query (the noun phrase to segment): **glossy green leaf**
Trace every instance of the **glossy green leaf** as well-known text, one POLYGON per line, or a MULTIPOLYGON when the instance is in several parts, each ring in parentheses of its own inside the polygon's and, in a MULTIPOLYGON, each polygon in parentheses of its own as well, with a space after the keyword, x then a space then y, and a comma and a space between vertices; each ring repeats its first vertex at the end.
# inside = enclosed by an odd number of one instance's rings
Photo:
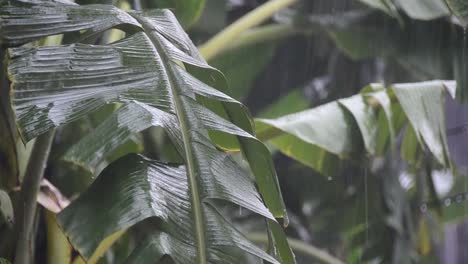
MULTIPOLYGON (((170 254, 177 263, 195 263, 196 245, 193 226, 195 225, 191 212, 190 192, 185 167, 173 167, 156 161, 152 161, 136 155, 129 155, 117 161, 105 169, 89 189, 58 215, 59 222, 67 235, 78 251, 85 257, 91 255, 102 239, 117 231, 131 226, 145 219, 156 216, 162 223, 156 226, 162 234, 149 236, 151 241, 161 241, 155 245, 143 243, 143 249, 138 247, 131 257, 137 260, 146 260, 138 263, 156 262, 161 255, 170 254), (156 249, 144 249, 144 247, 160 247, 156 249), (85 214, 94 216, 84 218, 85 214), (151 250, 148 256, 147 250, 151 250), (186 250, 180 251, 181 247, 186 250)), ((279 263, 248 241, 237 231, 209 204, 212 197, 206 196, 204 211, 208 223, 206 227, 208 258, 209 263, 225 263, 220 261, 224 258, 235 259, 238 255, 230 254, 234 252, 242 256, 241 250, 274 263, 279 263)), ((244 194, 256 195, 253 186, 244 185, 249 182, 248 177, 241 181, 238 175, 228 175, 225 180, 236 180, 238 185, 243 187, 244 194)), ((221 163, 217 165, 225 168, 225 163, 221 163)))
MULTIPOLYGON (((244 137, 240 137, 235 141, 238 147, 246 158, 255 177, 261 194, 269 209, 276 218, 284 218, 286 226, 288 221, 285 208, 273 163, 268 149, 260 142, 252 138, 244 137)), ((248 133, 253 134, 253 123, 248 114, 245 114, 245 110, 237 105, 228 102, 218 103, 209 102, 205 104, 207 107, 225 118, 229 118, 236 125, 248 133)), ((214 76, 217 73, 207 68, 203 71, 196 70, 190 67, 193 74, 206 81, 215 79, 213 86, 220 90, 225 92, 228 90, 225 82, 218 82, 214 76)), ((226 140, 226 136, 213 141, 217 142, 226 140)))
POLYGON ((315 108, 288 115, 275 119, 257 119, 258 122, 264 124, 263 129, 257 132, 258 137, 263 140, 268 140, 286 155, 292 157, 324 174, 333 174, 337 168, 336 164, 338 160, 338 156, 344 157, 348 157, 360 147, 359 140, 354 139, 358 130, 350 115, 344 111, 337 102, 333 102, 315 108), (340 137, 340 141, 335 139, 340 137))
MULTIPOLYGON (((285 208, 275 170, 268 149, 258 141, 251 138, 239 137, 235 143, 240 149, 249 163, 251 169, 256 179, 261 194, 267 206, 274 216, 278 218, 284 218, 285 224, 288 222, 285 208)), ((183 61, 188 71, 200 80, 226 94, 230 94, 225 78, 221 73, 207 64, 196 48, 190 41, 186 35, 182 34, 176 39, 170 35, 170 32, 177 32, 182 30, 175 21, 165 17, 164 23, 154 25, 163 28, 161 32, 175 41, 178 45, 187 48, 180 50, 174 49, 171 43, 166 42, 162 43, 171 51, 169 55, 175 60, 183 61)), ((254 134, 254 125, 247 110, 238 104, 233 104, 224 100, 222 102, 202 101, 205 106, 220 116, 229 120, 248 133, 254 134)), ((210 137, 218 144, 225 141, 232 142, 233 138, 220 137, 217 134, 218 140, 210 133, 210 137)))
MULTIPOLYGON (((425 82, 405 84, 396 84, 392 86, 396 96, 411 125, 415 131, 417 139, 426 146, 440 163, 446 166, 450 164, 450 159, 448 150, 447 139, 445 124, 445 108, 446 84, 442 81, 434 81, 430 82, 425 82)), ((449 81, 448 85, 452 85, 449 81)))
MULTIPOLYGON (((177 122, 176 116, 136 102, 127 105, 123 107, 116 112, 108 119, 91 133, 84 138, 65 155, 65 159, 93 169, 92 165, 97 163, 104 156, 114 149, 116 145, 121 144, 126 141, 131 133, 138 132, 150 126, 160 126, 167 130, 175 144, 181 148, 182 144, 181 136, 177 122), (87 145, 89 149, 85 149, 87 145)), ((258 208, 247 202, 260 199, 257 198, 248 199, 249 194, 237 191, 230 191, 228 182, 222 187, 223 182, 222 179, 226 173, 230 172, 234 175, 239 175, 245 178, 249 178, 248 173, 241 169, 229 156, 222 153, 216 153, 216 151, 205 146, 200 146, 200 151, 204 151, 207 157, 199 159, 200 164, 205 165, 211 169, 205 172, 212 177, 205 183, 208 188, 214 190, 224 190, 225 195, 229 194, 229 198, 215 192, 211 193, 209 197, 228 200, 272 219, 271 213, 264 209, 259 210, 263 205, 257 203, 258 208), (223 164, 227 167, 222 168, 218 168, 219 164, 223 164)), ((210 120, 215 121, 215 119, 206 120, 212 115, 205 109, 204 126, 209 129, 220 129, 219 124, 224 121, 217 119, 218 123, 208 121, 210 120)), ((226 131, 241 134, 234 127, 230 130, 224 129, 226 131)))
MULTIPOLYGON (((326 175, 332 173, 331 168, 339 167, 338 158, 358 158, 362 151, 361 139, 367 153, 372 155, 384 153, 386 149, 393 148, 393 139, 406 123, 415 129, 417 140, 428 148, 440 163, 446 166, 450 165, 445 128, 444 107, 446 93, 454 94, 454 82, 446 81, 427 82, 400 84, 396 84, 385 90, 364 89, 362 94, 343 99, 307 110, 274 119, 256 119, 262 126, 258 133, 259 138, 270 142, 285 154, 309 166, 326 175), (398 98, 398 102, 392 102, 394 97, 398 98), (383 115, 379 116, 378 111, 382 111, 383 115)), ((402 149, 402 156, 408 160, 415 157, 412 150, 407 150, 405 145, 402 149)))
POLYGON ((274 127, 286 132, 309 144, 315 145, 325 149, 330 152, 337 155, 348 156, 356 146, 352 139, 352 129, 348 124, 350 121, 349 116, 347 116, 337 102, 333 102, 315 108, 288 115, 275 119, 257 119, 258 122, 269 124, 270 128, 266 130, 257 132, 260 138, 268 138, 268 133, 276 134, 274 127), (344 139, 337 142, 336 138, 344 139))
POLYGON ((172 110, 169 93, 156 85, 164 86, 167 81, 159 77, 160 73, 152 69, 161 69, 161 60, 152 56, 152 50, 148 49, 151 42, 145 35, 138 33, 131 37, 110 45, 97 46, 78 44, 56 47, 22 48, 10 49, 11 62, 9 66, 9 73, 13 83, 14 93, 13 102, 21 135, 28 141, 50 129, 77 119, 97 109, 110 102, 125 102, 131 100, 139 100, 145 103, 172 110), (132 50, 139 50, 140 54, 135 54, 132 50))
POLYGON ((42 37, 70 32, 74 32, 82 30, 87 30, 84 36, 88 37, 106 30, 112 27, 119 26, 124 28, 133 27, 140 27, 137 21, 125 12, 111 5, 92 5, 80 6, 70 1, 48 1, 44 0, 32 1, 9 1, 5 0, 0 3, 1 7, 0 12, 0 44, 17 45, 36 40, 42 37))
POLYGON ((374 155, 376 152, 377 136, 378 128, 377 113, 375 109, 367 104, 364 99, 362 95, 358 95, 349 98, 338 100, 339 103, 347 109, 351 113, 357 124, 360 130, 364 143, 365 148, 369 154, 374 155))
POLYGON ((296 263, 295 255, 289 245, 287 237, 282 228, 278 223, 268 220, 268 229, 271 234, 271 239, 273 243, 272 248, 277 258, 281 260, 281 263, 296 263))
MULTIPOLYGON (((252 137, 248 137, 242 136, 237 139, 230 137, 221 136, 217 134, 210 133, 210 138, 219 145, 222 142, 233 142, 234 139, 247 160, 254 176, 261 195, 270 212, 277 218, 283 218, 285 225, 289 224, 277 177, 269 151, 263 144, 252 137)), ((168 54, 175 60, 182 61, 189 72, 200 80, 226 94, 230 94, 225 78, 220 72, 208 65, 186 35, 180 34, 180 38, 175 38, 170 35, 170 32, 177 32, 182 30, 179 25, 167 16, 163 16, 165 23, 153 24, 165 28, 161 32, 175 41, 178 45, 186 48, 181 50, 171 49, 171 44, 166 42, 162 44, 172 51, 168 54)), ((248 133, 253 134, 253 123, 248 112, 245 108, 238 104, 223 100, 218 102, 200 100, 206 107, 222 117, 228 119, 240 128, 248 133)), ((282 252, 283 256, 289 255, 292 259, 290 247, 278 247, 277 250, 282 252)), ((204 96, 211 99, 220 95, 213 96, 205 92, 204 96)), ((184 79, 177 79, 183 83, 184 79)), ((236 134, 228 131, 223 131, 232 134, 236 134)), ((220 130, 215 128, 210 129, 220 130)))
POLYGON ((118 147, 130 139, 133 133, 140 132, 152 126, 169 127, 167 124, 176 123, 177 119, 175 115, 148 106, 137 102, 131 102, 119 109, 115 112, 90 133, 84 137, 76 144, 66 152, 63 159, 77 164, 93 172, 96 172, 96 167, 118 147))
MULTIPOLYGON (((157 126, 167 128, 171 127, 167 124, 176 123, 177 119, 175 115, 153 108, 137 102, 131 102, 120 109, 107 119, 93 131, 74 146, 65 154, 64 159, 78 164, 94 172, 97 165, 122 143, 128 141, 133 133, 139 132, 152 126, 157 126)), ((184 77, 180 80, 185 85, 192 85, 194 92, 201 96, 213 99, 229 102, 235 104, 240 104, 230 97, 203 83, 179 68, 176 70, 184 77)), ((250 135, 228 124, 221 119, 217 121, 212 119, 218 119, 209 110, 205 110, 195 105, 200 111, 210 115, 211 119, 207 118, 202 118, 205 128, 212 130, 219 130, 223 132, 252 138, 250 135), (216 122, 224 123, 224 126, 216 126, 216 122)))
MULTIPOLYGON (((133 30, 141 31, 115 43, 100 45, 74 44, 54 47, 22 47, 9 50, 10 64, 8 70, 14 89, 13 101, 21 134, 25 140, 29 140, 55 127, 72 122, 110 102, 124 102, 124 106, 106 120, 93 132, 96 137, 88 136, 66 155, 65 159, 87 166, 93 170, 97 164, 131 135, 151 126, 163 126, 186 165, 183 175, 188 190, 183 198, 190 206, 184 210, 182 200, 179 208, 192 223, 190 232, 185 232, 195 253, 186 257, 204 264, 211 258, 210 247, 213 240, 211 228, 232 229, 226 221, 213 221, 210 200, 224 200, 237 204, 274 221, 274 216, 284 217, 284 207, 269 153, 265 146, 252 135, 253 123, 245 107, 224 93, 210 87, 215 74, 220 84, 227 83, 220 73, 206 64, 173 15, 168 11, 154 10, 142 12, 131 12, 121 16, 132 18, 133 30), (249 175, 229 155, 217 149, 214 144, 223 144, 215 139, 210 140, 209 130, 238 137, 243 147, 251 148, 249 162, 254 158, 263 157, 268 163, 262 170, 267 172, 257 178, 257 183, 262 193, 261 199, 249 175), (218 112, 202 106, 200 96, 226 107, 226 112, 218 112), (181 68, 180 61, 191 67, 193 76, 181 68), (209 79, 198 78, 196 68, 200 72, 209 73, 209 79), (87 152, 81 152, 85 144, 94 146, 87 152), (273 214, 263 204, 262 197, 273 214)), ((128 219, 128 212, 116 211, 111 220, 102 222, 108 226, 97 232, 93 227, 76 221, 76 215, 90 215, 89 221, 97 221, 94 216, 79 204, 86 203, 86 198, 80 198, 63 212, 59 220, 70 239, 85 258, 89 258, 101 240, 111 233, 127 227, 151 216, 166 217, 154 212, 156 204, 152 204, 134 219, 128 219)), ((56 25, 37 34, 37 38, 49 34, 68 23, 77 23, 96 32, 88 21, 79 16, 72 16, 68 21, 58 21, 56 25)), ((229 245, 237 252, 246 251, 273 262, 273 258, 243 242, 229 245)), ((59 7, 35 2, 30 4, 40 10, 50 8, 68 12, 75 9, 81 12, 87 8, 61 3, 59 7)), ((125 190, 117 189, 116 200, 111 203, 118 205, 126 202, 125 190)), ((2 22, 5 26, 15 19, 8 16, 2 22)), ((98 188, 101 175, 91 189, 98 188)), ((27 21, 28 11, 22 10, 22 15, 27 21)), ((170 230, 179 228, 184 222, 179 222, 170 230)), ((90 190, 83 197, 96 195, 90 190)), ((286 243, 280 250, 289 250, 286 243)), ((231 251, 225 250, 222 254, 229 255, 231 251)), ((149 191, 148 196, 158 195, 149 191)), ((177 175, 177 170, 169 170, 177 175)), ((33 19, 36 13, 30 12, 33 19)), ((156 191, 160 186, 149 190, 156 191)), ((157 203, 166 202, 155 199, 157 203)))

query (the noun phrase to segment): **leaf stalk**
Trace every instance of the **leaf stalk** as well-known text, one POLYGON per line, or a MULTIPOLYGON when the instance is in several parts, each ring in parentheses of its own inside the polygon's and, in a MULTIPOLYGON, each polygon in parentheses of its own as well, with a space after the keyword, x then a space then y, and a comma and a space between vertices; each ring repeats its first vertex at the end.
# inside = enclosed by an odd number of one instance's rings
POLYGON ((297 2, 297 0, 271 0, 260 6, 247 14, 240 19, 230 25, 200 47, 199 50, 206 60, 209 60, 217 55, 222 50, 236 39, 239 35, 247 30, 260 24, 270 18, 277 12, 297 2))
POLYGON ((37 197, 40 186, 40 182, 43 176, 47 163, 51 147, 55 133, 55 129, 50 131, 38 137, 35 142, 21 187, 20 197, 18 209, 19 216, 16 224, 18 232, 15 259, 15 264, 26 264, 31 263, 31 257, 34 249, 32 248, 34 237, 34 222, 36 214, 37 202, 37 197))

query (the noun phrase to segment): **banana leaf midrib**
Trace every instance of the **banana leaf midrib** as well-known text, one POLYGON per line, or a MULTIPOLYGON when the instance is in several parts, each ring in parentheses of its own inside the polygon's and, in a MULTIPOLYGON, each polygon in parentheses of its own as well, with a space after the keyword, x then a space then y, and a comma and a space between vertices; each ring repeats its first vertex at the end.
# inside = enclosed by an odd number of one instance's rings
POLYGON ((171 59, 166 56, 163 49, 163 45, 155 35, 146 33, 151 26, 146 21, 138 16, 135 16, 136 20, 142 25, 143 29, 148 36, 156 51, 159 55, 161 57, 162 67, 168 78, 170 88, 173 95, 173 99, 177 118, 179 121, 185 153, 185 158, 187 169, 187 175, 189 187, 190 197, 195 226, 195 237, 197 252, 197 257, 198 263, 203 264, 207 263, 205 230, 204 225, 204 218, 202 205, 202 201, 198 184, 198 179, 195 156, 191 147, 191 137, 189 133, 189 122, 184 105, 179 97, 182 96, 180 90, 175 83, 171 65, 169 65, 171 59))

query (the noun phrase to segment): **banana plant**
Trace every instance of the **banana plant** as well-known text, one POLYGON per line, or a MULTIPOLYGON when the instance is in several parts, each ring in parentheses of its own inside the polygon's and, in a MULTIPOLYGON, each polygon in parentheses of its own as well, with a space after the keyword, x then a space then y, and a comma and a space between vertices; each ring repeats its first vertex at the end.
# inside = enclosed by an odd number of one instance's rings
MULTIPOLYGON (((7 71, 11 84, 12 104, 20 137, 26 143, 37 137, 37 145, 45 135, 52 138, 54 129, 84 117, 111 103, 118 104, 118 109, 93 131, 68 151, 64 158, 97 173, 96 164, 125 142, 131 134, 157 125, 165 130, 184 164, 169 164, 134 154, 129 154, 114 161, 100 173, 90 187, 57 216, 58 222, 73 247, 85 260, 90 258, 102 240, 116 232, 126 229, 144 220, 150 221, 153 229, 128 258, 127 263, 153 263, 169 256, 177 263, 244 263, 247 254, 271 263, 294 263, 295 261, 280 224, 287 225, 287 216, 269 150, 254 135, 253 122, 248 111, 242 104, 230 97, 224 76, 220 72, 208 65, 169 10, 125 11, 109 5, 79 5, 66 1, 2 1, 0 8, 0 44, 8 46, 21 46, 8 49, 7 71), (228 202, 247 209, 266 219, 273 257, 250 242, 220 213, 219 205, 228 202), (101 33, 112 28, 117 28, 126 32, 126 37, 113 43, 92 45, 101 33), (59 34, 63 35, 63 46, 37 46, 29 44, 42 38, 59 34), (243 153, 249 166, 243 168, 229 152, 243 153)), ((51 138, 43 146, 50 145, 51 138)))
MULTIPOLYGON (((453 81, 430 81, 424 82, 393 84, 386 87, 382 84, 371 84, 362 89, 360 93, 350 97, 340 99, 309 109, 273 118, 257 118, 257 136, 285 155, 312 169, 326 177, 319 177, 304 168, 303 177, 308 180, 307 184, 297 176, 294 189, 300 190, 300 184, 309 186, 312 190, 297 195, 305 200, 314 194, 313 188, 317 189, 316 198, 310 202, 319 204, 309 220, 334 218, 330 214, 338 216, 347 215, 344 221, 330 224, 330 229, 349 234, 351 251, 365 252, 357 259, 347 259, 351 263, 357 263, 379 259, 384 262, 409 263, 414 259, 429 255, 432 251, 431 239, 437 239, 437 231, 447 220, 464 219, 460 211, 455 218, 441 206, 441 196, 435 191, 431 171, 435 168, 451 169, 455 176, 456 170, 449 153, 445 123, 445 101, 449 98, 455 98, 457 84, 453 81), (402 170, 401 165, 395 165, 401 160, 406 161, 406 170, 415 176, 416 181, 425 182, 415 187, 420 196, 414 196, 411 191, 404 189, 398 178, 402 170), (364 188, 357 187, 344 176, 357 173, 351 168, 357 167, 364 175, 355 180, 364 182, 364 188), (378 159, 385 160, 384 167, 373 171, 371 163, 378 159), (420 204, 424 210, 422 214, 411 208, 411 203, 420 204), (359 204, 352 199, 362 200, 364 196, 365 208, 360 212, 359 204), (359 188, 354 194, 346 194, 346 189, 359 188), (350 208, 350 212, 345 213, 341 210, 332 211, 336 208, 350 208), (363 212, 365 216, 361 221, 348 219, 358 219, 363 212), (401 157, 397 156, 399 149, 401 157), (369 170, 372 176, 367 176, 369 170)), ((293 174, 300 175, 299 169, 293 174)))

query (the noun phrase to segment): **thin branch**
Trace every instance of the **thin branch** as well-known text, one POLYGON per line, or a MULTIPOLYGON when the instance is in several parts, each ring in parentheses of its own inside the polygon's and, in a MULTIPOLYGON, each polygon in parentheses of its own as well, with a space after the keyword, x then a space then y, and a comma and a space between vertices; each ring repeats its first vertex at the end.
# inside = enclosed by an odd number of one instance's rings
POLYGON ((34 238, 34 221, 36 213, 37 203, 37 196, 39 191, 41 179, 42 179, 47 163, 51 147, 55 132, 55 130, 51 130, 37 138, 33 148, 21 187, 20 200, 18 208, 19 216, 17 219, 17 231, 18 229, 17 244, 14 264, 27 264, 31 263, 31 258, 33 251, 32 247, 34 238))
POLYGON ((270 18, 277 12, 297 2, 297 0, 271 0, 255 9, 227 27, 203 45, 198 49, 207 61, 212 58, 237 38, 242 33, 249 29, 258 25, 270 18))
MULTIPOLYGON (((344 264, 344 262, 329 254, 323 250, 317 248, 313 246, 296 239, 288 238, 289 245, 296 253, 300 253, 313 259, 325 264, 344 264)), ((268 239, 267 235, 260 233, 251 233, 246 237, 250 240, 255 243, 264 244, 268 244, 268 239)))

